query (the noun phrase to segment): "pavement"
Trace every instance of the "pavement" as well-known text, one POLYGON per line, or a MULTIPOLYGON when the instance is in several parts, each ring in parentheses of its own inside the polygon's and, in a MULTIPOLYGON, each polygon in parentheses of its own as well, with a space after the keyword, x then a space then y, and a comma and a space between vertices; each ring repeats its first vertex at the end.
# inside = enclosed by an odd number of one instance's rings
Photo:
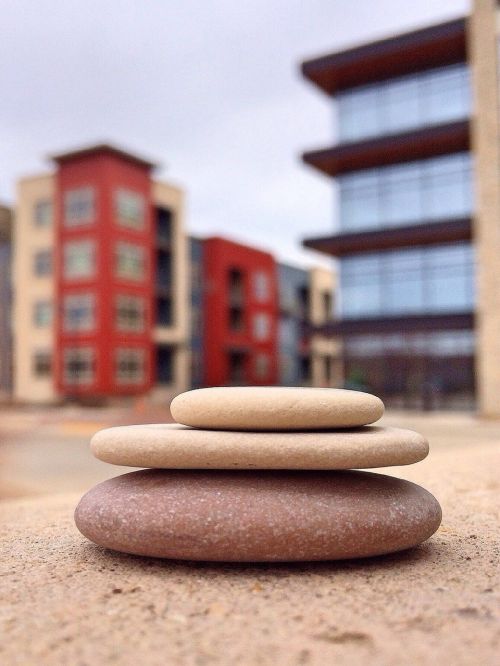
POLYGON ((424 485, 439 499, 443 508, 443 525, 426 544, 403 553, 358 561, 269 565, 221 565, 140 558, 106 551, 88 542, 76 529, 71 515, 81 493, 100 478, 120 471, 91 460, 86 433, 53 425, 40 427, 26 442, 26 434, 9 435, 0 447, 4 478, 22 482, 28 494, 19 498, 21 488, 0 503, 1 540, 0 577, 0 636, 0 663, 10 665, 146 665, 302 665, 413 664, 497 665, 500 646, 500 504, 499 499, 500 423, 480 421, 468 414, 440 414, 422 415, 391 413, 384 417, 385 424, 411 427, 424 433, 431 441, 431 456, 417 465, 381 470, 424 485), (38 447, 37 462, 25 473, 23 467, 38 447), (35 471, 45 459, 39 479, 35 471))

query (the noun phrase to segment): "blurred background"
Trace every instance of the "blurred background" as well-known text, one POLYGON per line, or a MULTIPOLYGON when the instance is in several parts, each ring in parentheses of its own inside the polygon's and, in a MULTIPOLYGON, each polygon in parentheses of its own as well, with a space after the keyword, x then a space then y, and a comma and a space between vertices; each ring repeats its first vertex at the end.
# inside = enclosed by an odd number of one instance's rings
POLYGON ((168 403, 175 394, 191 388, 219 385, 293 385, 349 388, 374 392, 412 423, 423 411, 441 415, 460 430, 463 419, 500 416, 500 183, 497 3, 493 0, 428 0, 403 6, 394 0, 233 2, 66 2, 55 11, 53 2, 6 1, 3 6, 4 37, 0 43, 2 100, 0 122, 0 497, 78 489, 107 473, 87 453, 89 435, 107 425, 169 420, 168 403))

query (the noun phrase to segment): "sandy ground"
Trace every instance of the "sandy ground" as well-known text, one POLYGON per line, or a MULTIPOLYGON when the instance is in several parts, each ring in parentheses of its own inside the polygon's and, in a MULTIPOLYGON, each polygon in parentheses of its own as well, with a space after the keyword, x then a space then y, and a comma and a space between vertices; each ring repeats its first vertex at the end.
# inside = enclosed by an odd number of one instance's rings
POLYGON ((430 438, 432 447, 429 458, 414 466, 381 470, 423 484, 442 502, 444 518, 439 532, 423 546, 401 554, 354 562, 247 566, 171 562, 126 556, 102 550, 85 540, 75 529, 71 515, 80 493, 97 480, 117 473, 117 469, 92 461, 87 448, 88 432, 99 420, 87 419, 37 425, 36 434, 26 438, 26 430, 6 427, 0 451, 4 481, 10 480, 15 495, 22 494, 21 485, 30 497, 3 500, 0 504, 2 555, 0 563, 1 626, 0 663, 9 665, 165 664, 202 666, 206 664, 319 665, 465 664, 485 666, 497 664, 500 645, 500 542, 499 503, 500 423, 477 421, 469 415, 429 415, 388 414, 384 422, 418 429, 430 438))

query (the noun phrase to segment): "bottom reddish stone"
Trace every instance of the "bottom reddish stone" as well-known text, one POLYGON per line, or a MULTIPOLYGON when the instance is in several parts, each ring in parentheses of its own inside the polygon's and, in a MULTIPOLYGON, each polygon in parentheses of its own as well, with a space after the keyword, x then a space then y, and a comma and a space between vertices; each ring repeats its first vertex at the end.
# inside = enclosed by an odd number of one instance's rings
POLYGON ((436 499, 426 489, 407 481, 375 473, 352 471, 315 472, 307 471, 233 471, 167 470, 151 469, 122 475, 99 484, 83 496, 75 511, 75 522, 82 534, 100 546, 127 553, 173 559, 240 562, 330 560, 366 557, 398 551, 417 545, 429 538, 440 527, 441 509, 436 499))

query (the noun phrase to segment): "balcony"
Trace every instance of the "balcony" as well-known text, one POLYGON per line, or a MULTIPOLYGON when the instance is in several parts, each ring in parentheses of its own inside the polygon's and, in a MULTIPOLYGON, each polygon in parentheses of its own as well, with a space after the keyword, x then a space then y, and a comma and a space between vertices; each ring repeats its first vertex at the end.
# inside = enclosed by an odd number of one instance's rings
POLYGON ((362 231, 342 233, 327 237, 321 237, 303 240, 303 246, 334 256, 339 257, 369 252, 415 246, 424 246, 472 239, 472 221, 469 217, 429 223, 362 231))
POLYGON ((311 332, 315 331, 330 336, 344 336, 357 334, 400 333, 452 330, 474 330, 474 316, 472 312, 459 312, 458 313, 411 315, 391 317, 382 317, 353 319, 333 320, 320 327, 311 327, 311 332))
POLYGON ((422 128, 400 134, 379 137, 357 142, 339 144, 329 148, 304 153, 302 158, 305 163, 332 177, 358 170, 424 159, 456 152, 468 151, 470 147, 469 128, 469 120, 464 120, 445 124, 422 128))
POLYGON ((412 73, 433 67, 465 61, 466 57, 466 18, 459 19, 352 48, 344 51, 312 59, 302 64, 302 75, 328 94, 332 95, 342 90, 380 80, 412 73))

